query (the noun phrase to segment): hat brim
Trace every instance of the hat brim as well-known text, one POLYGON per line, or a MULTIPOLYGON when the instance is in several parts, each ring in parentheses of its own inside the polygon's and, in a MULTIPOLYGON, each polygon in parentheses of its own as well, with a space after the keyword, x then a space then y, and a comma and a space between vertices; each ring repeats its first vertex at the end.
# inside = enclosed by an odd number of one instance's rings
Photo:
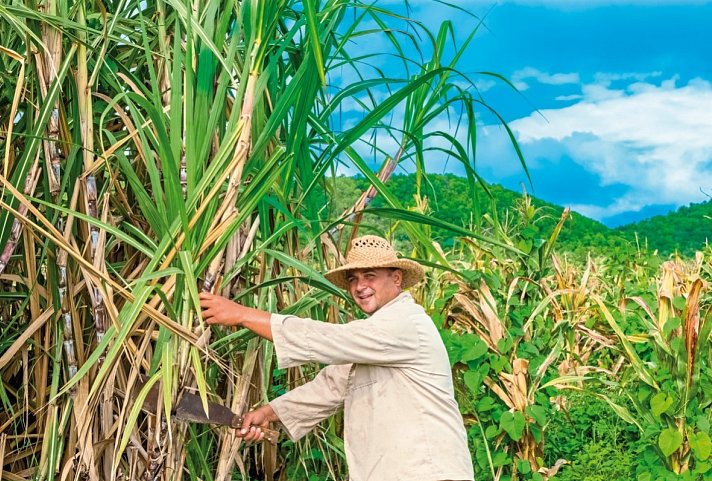
POLYGON ((408 259, 398 259, 396 260, 381 263, 373 262, 359 262, 344 265, 329 271, 324 275, 328 280, 341 289, 348 290, 349 285, 347 277, 348 272, 352 270, 359 269, 394 268, 400 269, 403 273, 402 289, 406 289, 415 285, 423 279, 424 273, 422 266, 416 262, 408 259))

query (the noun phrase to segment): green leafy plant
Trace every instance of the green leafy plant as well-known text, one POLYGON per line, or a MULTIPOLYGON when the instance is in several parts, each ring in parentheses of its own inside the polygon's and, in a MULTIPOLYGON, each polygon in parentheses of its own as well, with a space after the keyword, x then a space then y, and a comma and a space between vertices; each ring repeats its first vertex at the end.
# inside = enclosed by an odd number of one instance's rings
MULTIPOLYGON (((562 319, 564 297, 571 294, 569 289, 548 290, 557 278, 543 275, 550 272, 554 245, 563 219, 535 250, 506 253, 498 247, 484 248, 472 242, 463 241, 468 250, 463 249, 456 274, 448 272, 444 277, 445 288, 435 306, 442 314, 435 319, 450 328, 442 334, 457 376, 462 410, 470 424, 470 435, 477 475, 485 479, 545 479, 557 471, 555 466, 546 466, 544 458, 545 432, 555 408, 550 399, 558 394, 560 389, 577 387, 585 377, 571 372, 568 367, 557 370, 565 360, 566 322, 553 327, 546 319, 562 319), (530 273, 541 277, 538 282, 531 278, 530 273)), ((493 219, 494 233, 503 245, 525 245, 519 240, 531 238, 531 223, 538 214, 525 207, 524 211, 517 212, 525 220, 513 223, 505 229, 493 219)))
MULTIPOLYGON (((565 462, 551 481, 592 481, 597 480, 626 481, 635 478, 635 469, 640 452, 639 433, 636 427, 620 418, 605 401, 596 395, 600 393, 570 391, 557 398, 559 408, 553 416, 547 430, 547 436, 545 446, 545 458, 551 466, 561 459, 565 462)), ((627 399, 612 391, 607 395, 620 404, 627 404, 627 399)))
POLYGON ((621 351, 630 364, 620 383, 633 406, 630 410, 604 397, 623 418, 639 427, 642 438, 647 444, 637 471, 637 480, 664 479, 707 479, 711 477, 710 411, 712 386, 712 378, 709 373, 710 351, 710 301, 705 282, 700 278, 703 257, 699 254, 694 262, 668 261, 663 264, 657 287, 657 303, 652 305, 640 296, 633 296, 622 301, 620 311, 615 315, 598 299, 600 309, 621 343, 621 351), (635 326, 627 321, 633 315, 644 327, 647 334, 627 334, 623 326, 635 326))

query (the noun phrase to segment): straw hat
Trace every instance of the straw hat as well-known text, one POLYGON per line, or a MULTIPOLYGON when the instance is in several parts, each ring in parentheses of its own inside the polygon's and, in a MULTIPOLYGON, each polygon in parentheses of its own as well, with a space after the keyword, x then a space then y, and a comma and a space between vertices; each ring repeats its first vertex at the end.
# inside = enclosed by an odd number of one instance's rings
POLYGON ((411 260, 398 258, 396 252, 387 240, 381 237, 373 235, 366 235, 353 240, 349 251, 347 255, 345 264, 326 273, 325 277, 334 284, 347 291, 349 284, 347 278, 348 271, 355 269, 382 268, 397 268, 402 270, 403 274, 402 288, 406 289, 416 284, 423 278, 424 274, 422 267, 417 263, 411 260))

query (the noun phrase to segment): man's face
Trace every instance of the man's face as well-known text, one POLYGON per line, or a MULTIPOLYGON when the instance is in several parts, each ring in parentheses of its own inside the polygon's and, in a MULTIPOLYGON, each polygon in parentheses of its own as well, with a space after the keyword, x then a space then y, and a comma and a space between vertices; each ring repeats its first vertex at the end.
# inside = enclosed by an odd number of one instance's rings
POLYGON ((402 271, 398 269, 382 268, 375 268, 373 269, 356 269, 352 270, 347 273, 347 280, 349 284, 349 292, 357 304, 366 314, 371 315, 400 294, 403 276, 402 271))

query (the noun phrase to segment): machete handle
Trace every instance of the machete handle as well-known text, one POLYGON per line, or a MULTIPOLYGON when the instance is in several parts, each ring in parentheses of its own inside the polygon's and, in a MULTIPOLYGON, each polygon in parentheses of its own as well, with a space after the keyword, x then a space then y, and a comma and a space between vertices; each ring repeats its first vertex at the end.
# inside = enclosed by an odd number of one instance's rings
MULTIPOLYGON (((275 445, 279 437, 279 431, 278 431, 260 426, 255 427, 259 427, 264 434, 263 440, 267 441, 271 444, 275 445)), ((233 428, 240 429, 243 423, 243 417, 236 415, 233 419, 232 426, 233 428)))

